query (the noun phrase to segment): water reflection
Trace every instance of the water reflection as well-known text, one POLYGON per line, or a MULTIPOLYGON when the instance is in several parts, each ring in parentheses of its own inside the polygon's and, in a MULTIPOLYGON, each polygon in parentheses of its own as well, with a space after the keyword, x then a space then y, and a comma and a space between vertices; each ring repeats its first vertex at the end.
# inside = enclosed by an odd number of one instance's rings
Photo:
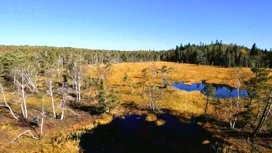
POLYGON ((215 152, 211 149, 211 145, 220 140, 212 137, 211 133, 203 129, 202 127, 195 123, 193 124, 189 124, 178 121, 172 116, 168 114, 165 114, 159 117, 167 122, 163 126, 158 126, 153 122, 146 122, 144 116, 134 115, 126 116, 125 119, 117 118, 107 125, 100 125, 92 131, 83 135, 81 138, 80 145, 84 152, 97 153, 103 153, 107 152, 114 153, 152 153, 150 152, 159 153, 179 153, 188 152, 192 153, 203 152, 215 152), (208 144, 202 143, 206 141, 210 142, 208 144))
MULTIPOLYGON (((228 98, 232 97, 233 98, 238 96, 238 93, 236 88, 231 87, 227 85, 212 84, 215 88, 215 97, 220 98, 228 98)), ((176 82, 172 84, 172 86, 181 90, 184 90, 189 92, 192 91, 202 91, 206 85, 207 84, 203 82, 201 83, 194 83, 190 85, 186 85, 185 83, 181 82, 176 82)), ((239 94, 240 92, 240 97, 247 97, 248 95, 247 90, 243 89, 240 89, 239 94)))

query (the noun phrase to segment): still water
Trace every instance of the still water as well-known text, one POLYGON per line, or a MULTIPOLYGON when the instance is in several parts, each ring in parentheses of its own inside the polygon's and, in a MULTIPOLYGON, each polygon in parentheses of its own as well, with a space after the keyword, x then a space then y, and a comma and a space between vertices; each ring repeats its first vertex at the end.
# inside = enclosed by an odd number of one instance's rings
POLYGON ((94 129, 89 132, 85 134, 81 137, 80 145, 83 152, 98 153, 166 153, 195 153, 202 152, 200 153, 214 152, 211 148, 212 144, 217 143, 217 139, 213 138, 210 132, 206 131, 202 127, 195 123, 190 124, 181 122, 177 120, 172 116, 168 114, 164 114, 159 117, 167 122, 163 126, 158 126, 153 122, 149 122, 145 121, 145 116, 133 115, 126 116, 125 119, 119 118, 114 119, 112 122, 106 125, 100 125, 94 129), (208 144, 203 144, 203 140, 208 140, 211 142, 208 144))
MULTIPOLYGON (((231 87, 227 85, 221 85, 213 84, 213 85, 215 88, 215 97, 220 98, 233 98, 238 96, 238 93, 236 88, 231 87)), ((189 92, 192 91, 202 91, 206 85, 205 83, 194 83, 190 85, 186 85, 185 83, 181 82, 176 82, 172 84, 172 86, 181 90, 184 90, 189 92)), ((240 97, 247 97, 248 95, 247 90, 243 89, 240 89, 240 97)))

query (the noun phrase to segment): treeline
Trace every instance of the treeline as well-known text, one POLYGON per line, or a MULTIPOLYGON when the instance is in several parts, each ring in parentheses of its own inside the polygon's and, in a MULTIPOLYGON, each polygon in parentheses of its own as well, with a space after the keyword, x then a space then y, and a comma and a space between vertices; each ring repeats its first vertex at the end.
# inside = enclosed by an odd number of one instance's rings
POLYGON ((234 44, 223 44, 221 40, 220 43, 218 40, 214 42, 216 43, 206 44, 200 43, 199 45, 191 44, 182 45, 177 46, 173 49, 160 51, 156 51, 152 50, 146 51, 141 50, 137 51, 104 50, 97 50, 85 49, 66 47, 58 47, 36 46, 0 46, 0 59, 2 62, 1 66, 1 70, 5 69, 9 65, 13 62, 19 62, 23 56, 31 56, 32 59, 38 59, 38 63, 42 67, 49 57, 50 58, 57 59, 53 62, 63 62, 62 64, 68 63, 69 59, 75 56, 81 55, 82 59, 86 64, 101 63, 109 63, 132 62, 161 61, 166 61, 173 62, 197 64, 202 65, 209 65, 229 67, 237 66, 248 67, 272 67, 272 52, 265 50, 257 48, 256 43, 253 44, 252 48, 241 46, 234 44))
POLYGON ((210 65, 230 67, 236 66, 249 67, 272 67, 272 52, 265 50, 257 48, 256 43, 253 44, 252 48, 248 48, 243 46, 241 46, 234 44, 223 44, 222 41, 217 41, 214 43, 208 44, 204 44, 200 43, 199 45, 191 44, 176 46, 176 48, 165 52, 161 58, 161 60, 168 61, 184 63, 198 64, 205 65, 210 65))
POLYGON ((5 77, 8 76, 10 70, 18 65, 24 65, 22 64, 32 65, 38 68, 42 71, 42 70, 46 69, 48 64, 57 66, 58 67, 62 66, 67 68, 71 64, 76 57, 81 59, 82 64, 95 64, 104 63, 108 64, 108 63, 133 62, 158 61, 160 61, 160 56, 159 52, 155 51, 122 51, 100 50, 96 50, 82 49, 67 47, 58 47, 36 46, 0 46, 0 74, 5 77))

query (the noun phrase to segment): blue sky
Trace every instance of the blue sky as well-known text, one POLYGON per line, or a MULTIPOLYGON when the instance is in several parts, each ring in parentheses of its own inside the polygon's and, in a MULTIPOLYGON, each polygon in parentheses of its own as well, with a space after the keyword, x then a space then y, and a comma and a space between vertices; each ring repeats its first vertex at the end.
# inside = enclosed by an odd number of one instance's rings
POLYGON ((251 47, 254 41, 259 48, 272 48, 272 1, 268 0, 2 0, 0 3, 0 44, 9 45, 32 45, 65 46, 98 49, 118 49, 125 50, 152 49, 158 50, 174 48, 177 45, 181 43, 185 44, 189 42, 199 44, 199 42, 208 43, 217 39, 221 40, 225 43, 235 43, 251 47))

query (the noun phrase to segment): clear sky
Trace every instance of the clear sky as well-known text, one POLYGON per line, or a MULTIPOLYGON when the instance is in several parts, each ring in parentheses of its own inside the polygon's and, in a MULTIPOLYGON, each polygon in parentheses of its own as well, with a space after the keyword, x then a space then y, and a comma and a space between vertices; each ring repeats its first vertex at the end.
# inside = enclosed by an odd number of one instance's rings
POLYGON ((255 42, 259 48, 272 48, 272 0, 0 0, 0 44, 9 45, 36 45, 59 46, 65 46, 96 49, 119 49, 123 50, 152 49, 159 50, 172 48, 181 43, 185 44, 189 42, 199 44, 199 42, 208 43, 217 39, 223 41, 223 43, 235 43, 249 47, 255 42))

